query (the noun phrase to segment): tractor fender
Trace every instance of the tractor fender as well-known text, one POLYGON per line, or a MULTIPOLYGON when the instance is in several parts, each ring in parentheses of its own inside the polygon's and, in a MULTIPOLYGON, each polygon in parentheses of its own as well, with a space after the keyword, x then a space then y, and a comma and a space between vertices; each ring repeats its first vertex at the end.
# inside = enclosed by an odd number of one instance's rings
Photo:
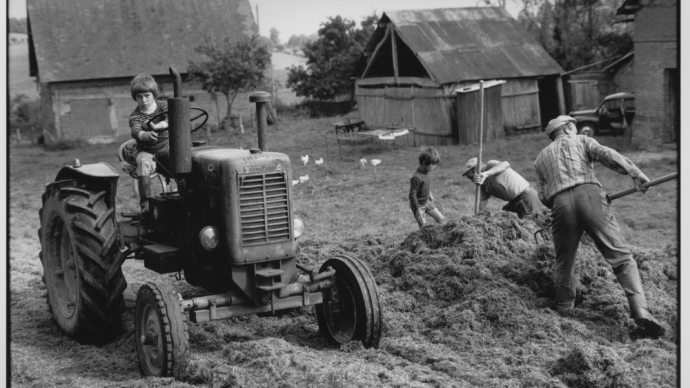
POLYGON ((75 176, 101 178, 119 178, 118 172, 111 166, 107 163, 103 162, 82 165, 78 166, 65 165, 57 174, 55 181, 58 181, 66 179, 74 179, 75 176))
POLYGON ((77 161, 76 165, 67 165, 60 169, 55 179, 55 181, 47 185, 46 190, 48 193, 54 186, 58 186, 62 182, 68 180, 75 180, 85 182, 89 181, 100 182, 105 184, 110 205, 114 206, 117 187, 117 183, 119 176, 118 172, 110 165, 104 162, 80 165, 77 161))

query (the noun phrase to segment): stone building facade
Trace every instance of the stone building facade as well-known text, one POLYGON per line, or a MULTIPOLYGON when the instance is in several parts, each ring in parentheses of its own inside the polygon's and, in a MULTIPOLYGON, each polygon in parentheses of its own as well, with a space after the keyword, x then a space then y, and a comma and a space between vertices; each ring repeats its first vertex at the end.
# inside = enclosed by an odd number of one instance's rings
POLYGON ((665 144, 677 142, 680 129, 680 119, 679 98, 680 94, 678 57, 679 53, 678 38, 678 5, 676 0, 626 0, 618 11, 619 15, 634 17, 635 28, 634 35, 634 44, 635 56, 634 65, 636 108, 636 114, 633 133, 633 142, 645 148, 660 148, 665 144))

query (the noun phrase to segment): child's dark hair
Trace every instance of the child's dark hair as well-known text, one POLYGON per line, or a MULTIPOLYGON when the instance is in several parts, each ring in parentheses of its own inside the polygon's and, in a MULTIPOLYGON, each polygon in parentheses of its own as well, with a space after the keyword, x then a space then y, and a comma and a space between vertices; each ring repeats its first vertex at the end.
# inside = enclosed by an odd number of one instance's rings
POLYGON ((153 77, 147 74, 143 73, 134 77, 130 85, 132 98, 136 101, 136 95, 141 93, 152 92, 154 99, 158 98, 159 94, 158 86, 156 82, 153 77))
POLYGON ((434 165, 440 163, 440 154, 435 148, 431 147, 422 147, 419 156, 419 161, 420 165, 426 166, 434 164, 434 165))

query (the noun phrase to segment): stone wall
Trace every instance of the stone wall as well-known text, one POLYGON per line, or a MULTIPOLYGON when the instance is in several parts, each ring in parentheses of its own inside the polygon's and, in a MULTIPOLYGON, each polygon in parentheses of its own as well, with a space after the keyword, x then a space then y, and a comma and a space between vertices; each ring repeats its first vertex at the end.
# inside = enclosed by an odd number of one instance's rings
POLYGON ((663 0, 659 1, 651 1, 635 14, 635 56, 636 108, 635 127, 632 141, 646 148, 658 148, 665 143, 676 141, 676 133, 673 104, 674 94, 674 83, 678 80, 677 35, 677 6, 675 0, 663 0))

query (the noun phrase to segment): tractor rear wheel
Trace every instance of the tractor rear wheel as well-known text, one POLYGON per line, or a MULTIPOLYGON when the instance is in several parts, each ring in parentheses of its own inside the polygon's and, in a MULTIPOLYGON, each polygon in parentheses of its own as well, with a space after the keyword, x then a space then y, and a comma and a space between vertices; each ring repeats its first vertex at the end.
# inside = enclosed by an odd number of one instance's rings
POLYGON ((320 331, 330 342, 336 345, 341 345, 351 341, 361 341, 365 347, 378 347, 382 329, 382 312, 377 288, 373 276, 364 263, 353 257, 345 255, 340 255, 329 259, 321 267, 319 272, 324 272, 331 268, 335 270, 334 285, 330 293, 326 292, 324 296, 324 302, 315 307, 320 331))
POLYGON ((180 380, 185 378, 189 353, 189 342, 186 322, 186 318, 178 301, 177 293, 171 288, 162 284, 149 283, 142 286, 139 290, 137 295, 135 316, 136 342, 137 353, 142 373, 146 376, 165 377, 173 377, 180 380))
POLYGON ((127 286, 121 268, 124 257, 118 248, 118 230, 116 222, 114 205, 106 203, 106 191, 97 183, 69 181, 55 185, 51 185, 43 195, 43 206, 39 212, 41 227, 38 232, 42 248, 39 256, 44 269, 43 281, 47 287, 49 307, 60 329, 68 336, 82 342, 101 342, 112 337, 120 331, 122 326, 122 314, 125 309, 123 293, 127 286))

